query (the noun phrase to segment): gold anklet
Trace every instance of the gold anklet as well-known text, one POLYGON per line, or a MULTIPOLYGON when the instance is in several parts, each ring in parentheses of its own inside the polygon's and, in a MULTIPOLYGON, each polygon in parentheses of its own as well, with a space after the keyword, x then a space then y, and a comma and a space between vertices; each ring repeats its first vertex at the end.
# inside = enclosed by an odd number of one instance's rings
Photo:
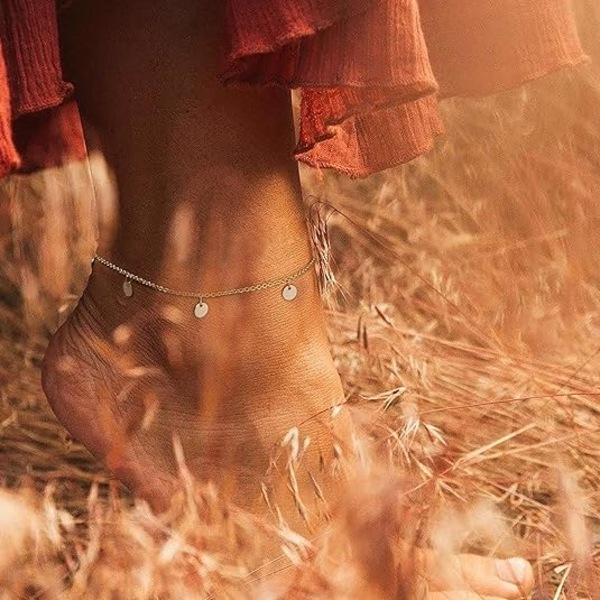
POLYGON ((207 315, 209 307, 205 300, 264 290, 284 285, 280 293, 285 301, 292 301, 298 296, 298 289, 291 282, 306 274, 315 264, 314 257, 302 268, 288 275, 263 282, 255 285, 212 292, 191 292, 178 290, 157 284, 132 273, 121 267, 96 254, 92 260, 92 267, 96 261, 125 277, 122 287, 124 295, 129 298, 133 296, 134 291, 133 286, 134 282, 162 293, 174 296, 197 299, 197 303, 194 305, 193 312, 196 318, 203 318, 207 315))

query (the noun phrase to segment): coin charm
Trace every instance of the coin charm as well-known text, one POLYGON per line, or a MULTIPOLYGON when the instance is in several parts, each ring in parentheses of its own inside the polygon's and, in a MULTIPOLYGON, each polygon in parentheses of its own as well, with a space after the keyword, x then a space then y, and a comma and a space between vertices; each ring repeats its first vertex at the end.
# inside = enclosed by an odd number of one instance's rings
POLYGON ((286 301, 290 301, 294 300, 297 296, 298 292, 297 287, 289 283, 283 288, 282 292, 282 296, 286 301))
POLYGON ((126 279, 123 284, 123 287, 122 285, 124 295, 129 298, 132 297, 133 293, 133 288, 132 283, 130 279, 126 279))
POLYGON ((207 314, 209 310, 209 307, 207 303, 206 303, 202 300, 201 300, 195 305, 194 309, 194 313, 195 317, 199 319, 204 318, 207 314))

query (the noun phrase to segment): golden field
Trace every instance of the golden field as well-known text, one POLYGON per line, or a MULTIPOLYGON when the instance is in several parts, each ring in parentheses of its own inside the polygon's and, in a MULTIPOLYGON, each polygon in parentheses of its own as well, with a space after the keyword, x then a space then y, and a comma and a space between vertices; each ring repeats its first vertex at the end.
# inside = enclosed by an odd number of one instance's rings
MULTIPOLYGON (((493 98, 445 100, 442 104, 448 131, 430 155, 360 182, 304 170, 307 205, 317 200, 330 235, 335 288, 327 299, 332 348, 352 407, 365 435, 355 443, 358 465, 328 528, 307 539, 279 524, 259 520, 227 504, 214 487, 195 484, 182 466, 183 494, 170 513, 157 517, 110 480, 103 467, 67 435, 46 404, 39 384, 39 370, 47 338, 76 300, 88 274, 97 228, 108 230, 115 202, 102 157, 94 153, 89 163, 10 179, 1 188, 0 360, 0 598, 120 598, 276 598, 270 572, 294 572, 289 598, 358 598, 381 592, 394 577, 394 541, 399 536, 415 547, 427 546, 444 556, 469 551, 500 556, 522 554, 533 561, 537 578, 536 599, 600 598, 600 73, 600 11, 590 4, 582 14, 582 36, 594 63, 574 71, 556 73, 493 98), (252 569, 274 539, 282 553, 270 568, 252 569)), ((418 589, 419 572, 404 574, 418 589)), ((394 597, 411 597, 406 587, 394 597)))

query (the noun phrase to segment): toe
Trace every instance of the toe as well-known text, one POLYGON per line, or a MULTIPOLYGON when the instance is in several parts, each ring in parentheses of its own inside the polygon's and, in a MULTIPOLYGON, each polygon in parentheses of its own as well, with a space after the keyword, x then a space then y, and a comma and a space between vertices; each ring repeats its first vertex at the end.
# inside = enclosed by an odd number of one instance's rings
POLYGON ((496 597, 508 600, 518 599, 530 593, 533 587, 534 578, 532 569, 529 563, 521 558, 514 558, 503 560, 472 555, 463 555, 444 558, 437 556, 429 555, 425 568, 432 590, 442 591, 465 590, 484 596, 496 597))

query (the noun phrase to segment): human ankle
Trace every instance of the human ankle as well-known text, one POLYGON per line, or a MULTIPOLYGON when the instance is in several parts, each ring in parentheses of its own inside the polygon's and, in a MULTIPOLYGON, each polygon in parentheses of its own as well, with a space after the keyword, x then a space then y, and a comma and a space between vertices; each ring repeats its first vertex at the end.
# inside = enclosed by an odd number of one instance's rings
POLYGON ((251 229, 238 235, 234 231, 224 235, 215 234, 210 241, 199 242, 192 236, 174 236, 163 250, 151 257, 142 252, 133 252, 117 243, 110 251, 99 249, 99 255, 110 260, 118 266, 154 283, 179 290, 215 292, 234 288, 258 285, 270 280, 295 273, 307 264, 312 257, 306 227, 289 235, 277 233, 271 236, 251 229))
MULTIPOLYGON (((254 174, 230 166, 208 169, 204 166, 189 174, 187 179, 161 182, 159 175, 156 182, 148 182, 148 187, 130 186, 121 195, 121 219, 112 250, 114 256, 131 263, 131 268, 158 270, 173 266, 198 270, 201 266, 205 270, 222 269, 224 263, 228 266, 249 258, 256 259, 249 265, 258 264, 262 256, 270 263, 288 255, 293 263, 294 256, 305 252, 308 240, 305 222, 305 209, 297 176, 289 172, 254 174)), ((99 248, 106 254, 107 248, 99 248)))
MULTIPOLYGON (((255 269, 263 278, 251 275, 256 266, 249 266, 236 280, 232 277, 239 272, 234 269, 209 271, 195 277, 179 277, 172 280, 193 281, 215 281, 212 291, 207 283, 204 289, 209 292, 219 290, 218 285, 253 286, 258 284, 258 288, 222 297, 204 297, 202 291, 187 297, 180 297, 139 283, 133 275, 117 271, 126 267, 126 262, 111 268, 100 258, 95 262, 84 299, 103 324, 103 329, 108 332, 122 326, 129 328, 136 322, 136 329, 167 327, 193 338, 199 336, 217 341, 230 339, 239 356, 254 356, 254 362, 264 356, 266 360, 283 361, 287 355, 293 358, 296 346, 310 348, 329 349, 324 330, 323 310, 311 261, 303 263, 300 276, 290 281, 296 294, 293 300, 286 301, 283 293, 288 287, 289 283, 264 279, 268 272, 266 262, 255 269), (210 309, 202 319, 194 312, 199 301, 210 309), (125 287, 129 286, 131 297, 127 297, 125 287), (275 284, 266 288, 260 286, 270 282, 275 284)), ((277 280, 290 273, 289 266, 283 273, 284 266, 279 267, 277 272, 271 264, 271 271, 277 280)), ((164 285, 166 281, 157 279, 155 284, 164 285)), ((183 282, 179 290, 187 290, 183 282)), ((147 278, 146 272, 137 275, 147 278)), ((295 273, 300 272, 295 264, 295 273)), ((224 341, 220 344, 228 347, 224 341)))

